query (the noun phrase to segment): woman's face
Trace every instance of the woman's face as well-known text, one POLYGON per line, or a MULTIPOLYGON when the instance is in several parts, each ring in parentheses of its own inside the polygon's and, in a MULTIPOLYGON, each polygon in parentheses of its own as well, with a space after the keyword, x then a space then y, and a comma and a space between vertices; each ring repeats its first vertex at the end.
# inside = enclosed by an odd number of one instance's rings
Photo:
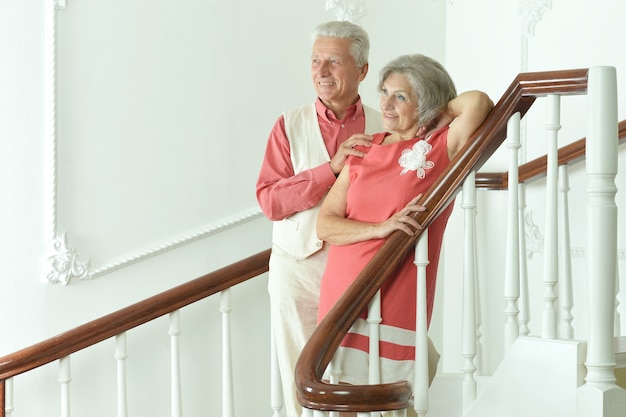
POLYGON ((384 129, 391 132, 398 133, 402 138, 414 137, 417 132, 418 115, 417 100, 412 88, 404 74, 391 73, 383 83, 380 99, 380 106, 384 129))

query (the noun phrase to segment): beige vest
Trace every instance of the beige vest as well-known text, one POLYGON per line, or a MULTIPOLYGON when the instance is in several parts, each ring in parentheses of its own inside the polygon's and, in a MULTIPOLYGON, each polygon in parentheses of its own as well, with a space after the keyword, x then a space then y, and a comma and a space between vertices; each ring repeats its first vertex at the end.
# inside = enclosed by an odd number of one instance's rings
MULTIPOLYGON (((321 133, 314 104, 296 109, 284 112, 284 118, 286 134, 290 144, 292 164, 295 174, 331 161, 321 133)), ((317 238, 315 226, 321 202, 314 207, 273 223, 273 245, 282 252, 298 259, 303 259, 320 250, 323 246, 323 242, 317 238)), ((364 106, 366 124, 365 132, 370 134, 382 132, 382 119, 380 113, 368 107, 364 106)))

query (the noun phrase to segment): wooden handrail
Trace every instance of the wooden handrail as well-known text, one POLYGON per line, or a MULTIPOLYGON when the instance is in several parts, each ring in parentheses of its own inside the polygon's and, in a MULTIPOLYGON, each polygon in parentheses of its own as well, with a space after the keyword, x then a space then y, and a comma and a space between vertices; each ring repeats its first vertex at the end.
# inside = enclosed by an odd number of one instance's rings
MULTIPOLYGON (((412 394, 411 383, 407 381, 375 385, 335 385, 322 382, 322 375, 347 332, 387 278, 393 274, 396 267, 412 248, 421 234, 419 229, 412 237, 400 231, 393 233, 348 289, 320 323, 302 352, 296 366, 295 377, 299 402, 304 406, 311 409, 362 412, 373 410, 390 410, 407 408, 412 405, 412 394)), ((426 228, 445 207, 454 199, 467 175, 481 167, 502 143, 506 135, 507 122, 512 115, 518 112, 523 116, 538 97, 554 94, 573 95, 586 93, 588 69, 565 70, 519 74, 498 102, 490 114, 465 147, 455 158, 419 202, 429 210, 415 214, 414 218, 426 228)))
POLYGON ((270 248, 264 251, 207 274, 100 318, 18 351, 0 358, 0 415, 4 416, 4 380, 15 376, 64 357, 129 330, 133 328, 236 285, 268 271, 270 248))
MULTIPOLYGON (((528 183, 546 176, 547 166, 547 156, 544 155, 519 166, 519 183, 528 183)), ((475 178, 477 189, 490 190, 504 190, 508 188, 508 172, 477 172, 475 178)), ((586 139, 582 138, 563 147, 558 150, 558 165, 573 164, 578 162, 584 159, 586 150, 586 139)), ((620 145, 626 142, 626 120, 622 120, 618 125, 618 142, 620 145)))

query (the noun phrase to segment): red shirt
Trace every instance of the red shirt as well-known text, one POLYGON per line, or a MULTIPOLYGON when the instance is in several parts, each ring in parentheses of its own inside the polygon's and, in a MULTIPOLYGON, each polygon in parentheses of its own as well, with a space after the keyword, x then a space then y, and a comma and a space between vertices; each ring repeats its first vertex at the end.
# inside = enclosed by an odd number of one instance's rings
MULTIPOLYGON (((306 210, 316 205, 323 197, 334 182, 336 178, 330 167, 329 162, 303 171, 294 176, 289 141, 286 136, 283 116, 281 115, 276 122, 270 133, 267 143, 265 154, 256 186, 256 195, 260 206, 267 218, 274 221, 283 219, 292 215, 297 212, 306 210)), ((363 133, 365 129, 365 116, 360 97, 355 104, 348 107, 343 120, 338 120, 332 111, 326 108, 318 97, 315 104, 319 126, 330 158, 334 156, 340 144, 356 133, 363 133)))

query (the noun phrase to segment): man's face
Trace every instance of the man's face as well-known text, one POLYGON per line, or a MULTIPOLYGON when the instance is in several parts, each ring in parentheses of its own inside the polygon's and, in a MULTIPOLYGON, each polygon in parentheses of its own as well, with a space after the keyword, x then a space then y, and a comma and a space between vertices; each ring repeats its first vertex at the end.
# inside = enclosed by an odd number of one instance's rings
POLYGON ((354 59, 350 53, 350 39, 330 38, 319 38, 313 45, 311 64, 311 73, 314 86, 317 94, 328 107, 333 108, 333 104, 338 104, 345 106, 352 104, 357 98, 359 83, 364 79, 367 72, 367 64, 362 67, 357 67, 354 59))

